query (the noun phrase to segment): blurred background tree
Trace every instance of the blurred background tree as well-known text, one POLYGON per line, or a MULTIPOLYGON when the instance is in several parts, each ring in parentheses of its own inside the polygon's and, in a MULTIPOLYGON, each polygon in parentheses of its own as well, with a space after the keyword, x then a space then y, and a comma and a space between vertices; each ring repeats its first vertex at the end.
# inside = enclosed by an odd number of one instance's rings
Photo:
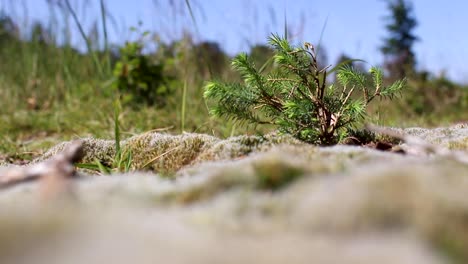
POLYGON ((385 38, 383 44, 380 48, 385 57, 385 65, 391 78, 394 79, 398 79, 403 78, 414 72, 416 61, 415 55, 413 49, 413 45, 419 38, 414 34, 414 30, 418 24, 413 12, 412 4, 406 0, 387 0, 387 7, 390 15, 385 18, 387 22, 386 27, 389 36, 385 38))

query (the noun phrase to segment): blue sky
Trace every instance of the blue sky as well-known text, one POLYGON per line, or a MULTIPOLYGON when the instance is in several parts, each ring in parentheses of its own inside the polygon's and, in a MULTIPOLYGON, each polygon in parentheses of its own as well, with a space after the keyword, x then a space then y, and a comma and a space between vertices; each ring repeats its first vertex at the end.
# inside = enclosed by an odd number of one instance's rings
MULTIPOLYGON (((324 27, 322 42, 326 49, 330 63, 334 63, 337 57, 343 52, 354 58, 363 59, 374 65, 382 64, 383 57, 378 50, 385 33, 383 17, 388 14, 385 1, 381 0, 297 0, 293 1, 279 0, 191 0, 199 30, 197 32, 188 14, 184 0, 174 0, 176 8, 168 8, 167 0, 106 0, 109 10, 113 17, 111 25, 110 36, 112 42, 122 42, 131 36, 127 29, 141 21, 144 29, 159 32, 164 39, 179 39, 184 29, 194 32, 196 40, 209 40, 219 42, 222 48, 230 54, 248 50, 249 46, 258 43, 263 43, 271 32, 283 32, 285 16, 295 41, 299 42, 308 41, 316 44, 324 27)), ((419 24, 415 31, 420 40, 414 47, 420 69, 427 69, 437 75, 446 70, 449 77, 457 81, 468 83, 468 37, 466 30, 468 23, 468 1, 464 0, 439 1, 431 0, 413 0, 414 11, 419 24)), ((17 6, 13 7, 5 0, 1 0, 0 7, 19 17, 28 17, 45 21, 49 18, 49 12, 45 0, 26 0, 16 1, 17 6), (27 7, 27 14, 21 4, 22 2, 27 7)), ((84 0, 74 1, 80 18, 88 28, 99 16, 98 0, 90 0, 90 5, 83 7, 84 0)), ((79 46, 84 44, 77 33, 72 41, 79 46)))

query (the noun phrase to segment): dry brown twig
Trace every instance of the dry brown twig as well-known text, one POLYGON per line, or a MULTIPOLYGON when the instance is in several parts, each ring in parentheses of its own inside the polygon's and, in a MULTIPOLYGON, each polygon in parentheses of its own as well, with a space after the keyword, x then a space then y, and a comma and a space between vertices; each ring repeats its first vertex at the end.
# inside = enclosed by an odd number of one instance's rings
POLYGON ((7 168, 0 172, 0 189, 8 188, 17 184, 34 180, 41 179, 41 195, 46 196, 57 195, 55 194, 68 191, 69 179, 75 175, 75 168, 73 164, 78 161, 83 157, 83 142, 78 140, 72 142, 65 150, 46 161, 31 165, 22 167, 13 167, 7 168))

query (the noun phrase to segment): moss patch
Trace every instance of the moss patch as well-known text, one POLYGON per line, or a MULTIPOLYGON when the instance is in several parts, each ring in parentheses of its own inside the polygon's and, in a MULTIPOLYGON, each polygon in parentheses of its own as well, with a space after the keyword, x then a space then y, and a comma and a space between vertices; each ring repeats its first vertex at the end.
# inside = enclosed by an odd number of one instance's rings
MULTIPOLYGON (((180 135, 173 135, 158 133, 146 133, 129 138, 121 142, 122 153, 132 153, 132 161, 131 168, 134 170, 149 170, 165 174, 172 174, 185 166, 207 161, 224 160, 232 159, 242 157, 256 151, 262 151, 267 150, 273 146, 281 143, 298 144, 304 144, 289 136, 271 134, 264 136, 240 136, 222 140, 215 137, 204 134, 197 134, 187 133, 180 135)), ((112 166, 116 153, 115 146, 115 142, 108 140, 102 140, 90 138, 83 138, 85 155, 81 163, 91 163, 98 161, 107 166, 112 166)), ((38 162, 49 158, 64 149, 70 142, 65 142, 60 144, 48 151, 41 157, 33 162, 38 162)))

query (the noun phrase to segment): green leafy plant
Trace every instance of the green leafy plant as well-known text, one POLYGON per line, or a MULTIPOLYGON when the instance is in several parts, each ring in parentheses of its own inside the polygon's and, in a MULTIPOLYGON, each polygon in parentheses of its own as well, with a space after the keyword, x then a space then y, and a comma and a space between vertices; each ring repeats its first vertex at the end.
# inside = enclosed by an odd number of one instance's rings
POLYGON ((219 117, 226 117, 237 121, 258 124, 272 124, 278 127, 281 132, 290 134, 299 139, 310 143, 326 145, 336 144, 360 121, 364 119, 367 105, 377 97, 393 98, 403 88, 405 81, 400 80, 388 86, 383 86, 383 73, 381 69, 372 66, 368 74, 363 73, 350 66, 338 66, 328 72, 328 67, 320 69, 315 48, 309 42, 300 47, 293 47, 288 40, 273 34, 268 40, 275 52, 274 59, 277 65, 269 74, 257 69, 246 54, 237 55, 232 61, 232 65, 242 76, 244 83, 226 83, 218 81, 209 82, 205 87, 205 98, 215 101, 216 105, 211 109, 211 113, 219 117), (337 82, 329 85, 327 81, 328 74, 336 71, 337 82))
MULTIPOLYGON (((144 38, 150 33, 146 31, 142 33, 140 38, 135 41, 126 42, 124 46, 120 50, 120 59, 115 65, 113 72, 114 78, 113 87, 118 89, 122 96, 122 103, 130 103, 134 105, 138 105, 142 103, 149 105, 164 106, 166 97, 172 92, 171 86, 169 84, 173 77, 167 76, 164 72, 164 62, 159 62, 153 61, 151 57, 143 53, 144 45, 144 38)), ((132 28, 131 31, 137 31, 137 28, 132 28)))

